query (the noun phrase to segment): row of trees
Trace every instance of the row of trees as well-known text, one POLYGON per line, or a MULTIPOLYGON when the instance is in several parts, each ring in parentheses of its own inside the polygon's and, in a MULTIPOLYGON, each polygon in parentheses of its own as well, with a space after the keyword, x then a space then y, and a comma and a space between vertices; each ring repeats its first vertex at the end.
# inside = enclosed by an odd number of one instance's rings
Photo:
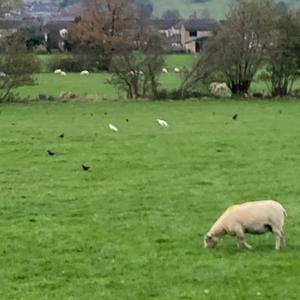
MULTIPOLYGON (((200 82, 225 81, 234 96, 246 96, 255 77, 260 73, 260 78, 266 81, 270 89, 272 96, 284 96, 290 93, 295 79, 299 76, 300 64, 300 25, 295 12, 284 9, 279 9, 274 0, 240 0, 238 4, 231 9, 226 19, 219 27, 209 41, 199 59, 191 71, 187 73, 179 89, 182 97, 186 97, 188 93, 196 89, 200 82)), ((87 6, 87 14, 72 28, 71 35, 79 51, 86 52, 90 51, 100 55, 107 68, 113 72, 113 82, 121 88, 127 91, 128 97, 135 98, 146 96, 157 97, 159 93, 157 76, 163 65, 161 41, 156 32, 152 29, 150 20, 135 4, 135 0, 89 0, 87 6)))
POLYGON ((299 20, 297 20, 295 12, 284 10, 277 10, 274 0, 241 0, 238 6, 232 8, 226 20, 207 44, 204 52, 193 69, 186 77, 181 86, 181 91, 183 95, 196 86, 199 81, 212 80, 225 81, 233 95, 244 96, 248 94, 250 86, 256 75, 261 72, 260 78, 264 80, 268 83, 272 96, 285 96, 291 91, 294 81, 299 74, 300 66, 299 62, 300 58, 300 27, 299 20))
MULTIPOLYGON (((274 0, 240 0, 238 4, 232 8, 226 19, 219 27, 207 43, 203 52, 191 71, 186 73, 176 94, 180 94, 183 98, 197 89, 199 83, 206 84, 213 81, 225 81, 234 96, 247 96, 251 84, 257 74, 268 83, 272 96, 286 96, 291 90, 295 79, 299 76, 300 64, 300 25, 292 11, 278 10, 274 0)), ((111 83, 126 92, 129 98, 151 97, 160 98, 158 76, 164 65, 161 37, 152 26, 150 18, 141 5, 136 5, 136 0, 85 0, 86 5, 85 14, 78 18, 69 33, 74 55, 91 58, 96 64, 101 62, 101 68, 112 72, 111 83)), ((24 64, 26 68, 18 70, 19 65, 21 69, 21 61, 13 64, 11 58, 17 59, 16 53, 25 52, 24 47, 17 46, 13 38, 8 53, 0 58, 0 71, 5 72, 7 76, 0 78, 0 93, 8 86, 13 87, 31 82, 35 64, 32 56, 28 53, 24 64), (15 69, 9 69, 9 65, 16 65, 15 69), (32 62, 29 66, 25 64, 28 60, 32 62)), ((19 54, 18 59, 26 58, 19 54)), ((2 12, 7 8, 0 7, 2 12)), ((15 1, 15 6, 19 0, 9 0, 15 1)))
MULTIPOLYGON (((26 45, 23 43, 23 39, 18 35, 15 39, 8 39, 7 44, 8 52, 0 55, 0 102, 10 99, 12 90, 20 86, 34 84, 33 74, 39 71, 39 63, 35 55, 28 52, 26 45)), ((21 0, 6 0, 4 1, 0 1, 0 17, 4 15, 5 13, 21 6, 21 0)))

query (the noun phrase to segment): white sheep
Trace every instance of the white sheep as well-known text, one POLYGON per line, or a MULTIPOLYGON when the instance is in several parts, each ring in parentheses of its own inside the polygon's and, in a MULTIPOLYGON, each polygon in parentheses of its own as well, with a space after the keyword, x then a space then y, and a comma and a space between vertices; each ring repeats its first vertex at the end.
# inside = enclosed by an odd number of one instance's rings
POLYGON ((162 73, 168 73, 168 70, 166 68, 162 68, 162 73))
POLYGON ((227 234, 236 237, 238 248, 241 244, 249 249, 253 248, 244 240, 244 236, 246 233, 255 234, 261 234, 270 231, 275 235, 276 239, 275 249, 278 250, 285 245, 283 228, 286 212, 281 204, 273 200, 263 200, 259 201, 247 202, 242 204, 230 206, 219 218, 204 237, 204 248, 212 248, 216 246, 220 238, 227 234))
POLYGON ((61 75, 62 71, 61 69, 56 69, 54 72, 54 74, 58 74, 61 75))
POLYGON ((66 74, 63 70, 60 74, 60 75, 65 76, 66 76, 66 74))
POLYGON ((84 70, 80 72, 80 75, 87 76, 91 73, 88 72, 90 71, 84 70))
POLYGON ((229 89, 226 83, 224 82, 212 82, 209 87, 211 93, 216 93, 222 91, 227 91, 229 89))
POLYGON ((6 73, 4 72, 0 72, 0 77, 5 78, 6 77, 6 73))
POLYGON ((181 72, 180 71, 180 69, 178 68, 174 68, 174 72, 177 73, 181 72))

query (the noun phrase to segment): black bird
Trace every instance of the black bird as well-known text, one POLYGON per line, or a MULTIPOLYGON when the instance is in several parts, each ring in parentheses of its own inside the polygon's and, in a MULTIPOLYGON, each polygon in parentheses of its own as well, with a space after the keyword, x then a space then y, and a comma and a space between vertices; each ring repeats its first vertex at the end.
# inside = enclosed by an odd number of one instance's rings
POLYGON ((64 138, 64 133, 63 133, 59 135, 59 138, 64 138))
POLYGON ((86 171, 88 171, 90 168, 91 167, 83 164, 81 165, 83 170, 86 171))
POLYGON ((55 155, 56 153, 50 150, 47 150, 48 154, 51 156, 55 155))
POLYGON ((127 117, 126 122, 129 122, 129 119, 127 117))
POLYGON ((235 114, 232 118, 233 120, 237 120, 238 114, 235 114))

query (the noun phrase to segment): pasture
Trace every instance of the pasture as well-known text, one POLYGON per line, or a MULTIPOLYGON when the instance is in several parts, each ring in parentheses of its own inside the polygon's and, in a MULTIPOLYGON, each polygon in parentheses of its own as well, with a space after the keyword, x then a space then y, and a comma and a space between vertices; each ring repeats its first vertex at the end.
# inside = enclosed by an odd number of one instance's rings
MULTIPOLYGON (((86 77, 82 76, 78 73, 68 73, 65 77, 51 73, 49 73, 48 66, 51 55, 39 55, 43 72, 35 75, 36 80, 36 84, 32 86, 25 86, 15 90, 15 94, 22 98, 36 99, 41 95, 58 97, 61 92, 69 91, 83 97, 89 97, 95 99, 106 99, 114 100, 125 99, 125 95, 124 92, 118 90, 108 82, 111 77, 111 74, 107 72, 92 73, 86 77)), ((165 55, 165 65, 169 72, 168 74, 161 74, 159 79, 160 85, 160 89, 164 89, 168 91, 175 90, 180 86, 183 74, 174 73, 174 68, 186 69, 190 69, 197 58, 197 55, 177 54, 165 55)), ((256 78, 253 82, 251 86, 250 92, 262 92, 268 95, 268 90, 266 84, 256 78)), ((300 80, 298 79, 294 84, 294 88, 300 88, 300 80)), ((218 96, 230 97, 229 93, 221 94, 218 96)))
POLYGON ((299 183, 300 173, 300 108, 296 101, 228 101, 199 102, 95 103, 61 103, 13 104, 0 106, 0 187, 1 191, 0 210, 0 284, 0 298, 30 300, 53 299, 112 299, 158 299, 162 300, 187 299, 299 299, 300 253, 299 183), (227 236, 216 250, 209 251, 202 248, 202 237, 216 219, 229 205, 246 200, 276 198, 287 208, 288 216, 286 226, 287 248, 279 252, 274 251, 273 235, 247 236, 247 240, 255 246, 255 250, 236 249, 235 242, 227 236), (156 118, 166 119, 170 125, 167 129, 158 126, 156 118), (119 128, 119 133, 110 132, 107 125, 111 122, 119 128), (80 168, 83 163, 92 167, 86 172, 80 168), (49 156, 46 150, 53 150, 57 155, 49 156), (232 114, 238 114, 237 121, 232 119, 232 114), (64 138, 57 137, 64 132, 64 138))

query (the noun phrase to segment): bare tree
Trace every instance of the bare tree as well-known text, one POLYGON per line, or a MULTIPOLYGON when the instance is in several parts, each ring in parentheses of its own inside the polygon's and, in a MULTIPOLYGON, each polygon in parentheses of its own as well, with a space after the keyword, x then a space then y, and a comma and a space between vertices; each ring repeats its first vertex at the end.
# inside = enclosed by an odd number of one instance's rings
POLYGON ((270 47, 268 63, 265 71, 261 74, 260 78, 265 80, 269 87, 272 96, 285 96, 291 92, 294 82, 299 75, 298 72, 299 68, 300 44, 300 25, 297 21, 295 16, 292 12, 284 11, 280 11, 277 19, 275 25, 271 47, 270 47))
POLYGON ((94 53, 101 56, 104 61, 107 68, 109 67, 111 61, 112 55, 120 49, 123 50, 132 38, 132 30, 135 26, 136 20, 136 10, 134 4, 134 0, 87 0, 85 13, 79 21, 71 28, 71 38, 75 46, 80 51, 94 53))
MULTIPOLYGON (((160 36, 154 34, 152 35, 144 34, 144 39, 139 42, 140 47, 134 51, 124 51, 124 52, 114 56, 112 62, 111 70, 113 74, 110 83, 117 86, 121 90, 125 91, 127 94, 127 98, 134 99, 145 97, 151 97, 156 99, 158 94, 158 88, 159 86, 158 77, 164 64, 164 60, 161 54, 161 47, 160 36), (149 36, 147 41, 145 35, 149 36)), ((135 44, 134 48, 136 48, 135 44)))
POLYGON ((260 67, 265 63, 267 52, 272 40, 272 30, 274 22, 274 18, 275 4, 273 0, 267 0, 263 1, 257 0, 241 0, 238 5, 232 8, 227 18, 218 31, 207 43, 204 53, 192 71, 191 76, 187 76, 181 87, 183 92, 188 88, 193 86, 192 82, 196 82, 214 73, 221 77, 221 80, 225 80, 233 95, 243 96, 248 93, 249 88, 254 76, 260 67))
POLYGON ((28 52, 24 41, 20 35, 16 35, 9 40, 8 46, 8 52, 1 55, 0 58, 0 102, 11 100, 12 96, 12 90, 16 88, 21 86, 34 84, 35 81, 33 75, 34 73, 38 73, 40 69, 39 63, 37 57, 33 54, 28 52))
POLYGON ((22 5, 22 0, 1 0, 0 3, 0 17, 4 15, 5 13, 17 8, 20 8, 22 5))

